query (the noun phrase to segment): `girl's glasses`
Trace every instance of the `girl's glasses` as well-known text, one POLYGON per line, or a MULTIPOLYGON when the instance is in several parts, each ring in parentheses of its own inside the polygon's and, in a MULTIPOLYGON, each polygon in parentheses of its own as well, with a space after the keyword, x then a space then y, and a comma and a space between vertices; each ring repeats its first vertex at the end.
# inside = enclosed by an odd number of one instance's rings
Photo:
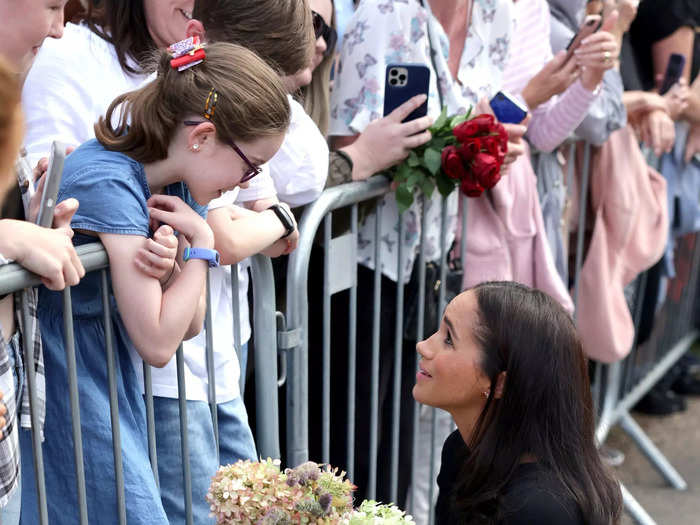
MULTIPOLYGON (((247 182, 263 171, 260 167, 254 165, 233 141, 224 141, 224 143, 231 147, 248 166, 249 168, 244 174, 239 183, 239 184, 247 182)), ((186 120, 183 122, 185 126, 196 126, 207 121, 194 121, 186 120)))
POLYGON ((326 49, 323 56, 327 56, 333 53, 337 40, 337 33, 335 29, 327 24, 323 18, 319 13, 312 11, 315 36, 317 40, 321 37, 323 37, 326 43, 326 49))

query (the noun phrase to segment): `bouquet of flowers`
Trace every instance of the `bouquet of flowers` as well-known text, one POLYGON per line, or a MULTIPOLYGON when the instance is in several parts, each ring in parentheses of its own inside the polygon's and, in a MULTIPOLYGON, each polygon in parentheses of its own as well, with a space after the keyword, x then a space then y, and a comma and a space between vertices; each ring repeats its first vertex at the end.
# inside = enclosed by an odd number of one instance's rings
POLYGON ((415 523, 412 517, 404 512, 394 505, 388 504, 381 504, 372 500, 365 500, 349 517, 344 523, 344 525, 410 525, 415 523))
POLYGON ((503 126, 490 115, 483 114, 472 117, 471 110, 465 115, 458 115, 448 118, 445 108, 430 130, 433 138, 427 143, 413 150, 405 161, 390 170, 389 174, 397 184, 396 197, 399 211, 402 212, 409 208, 413 202, 415 189, 419 189, 429 198, 436 187, 443 196, 448 196, 458 185, 463 193, 469 197, 478 197, 486 190, 495 186, 501 178, 501 168, 507 152, 508 135, 503 126))
POLYGON ((309 461, 293 469, 280 470, 280 461, 268 459, 260 462, 242 461, 220 468, 214 477, 206 497, 218 525, 244 524, 249 525, 324 524, 339 523, 352 511, 352 493, 355 488, 345 477, 345 473, 309 461))

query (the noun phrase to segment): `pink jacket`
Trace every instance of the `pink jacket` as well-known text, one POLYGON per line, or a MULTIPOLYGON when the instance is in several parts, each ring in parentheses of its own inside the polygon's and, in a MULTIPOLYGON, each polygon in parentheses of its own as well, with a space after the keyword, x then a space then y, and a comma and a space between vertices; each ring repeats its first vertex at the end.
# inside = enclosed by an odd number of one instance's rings
MULTIPOLYGON (((464 264, 463 289, 469 288, 481 282, 491 280, 510 280, 519 282, 544 291, 561 303, 568 310, 573 312, 573 303, 556 269, 546 236, 536 185, 536 178, 531 165, 529 150, 511 165, 509 173, 491 190, 480 197, 468 199, 467 220, 467 255, 464 264)), ((459 230, 458 238, 462 236, 459 230)))
POLYGON ((609 363, 621 359, 630 352, 634 336, 634 324, 622 289, 659 260, 664 251, 668 234, 668 220, 666 183, 662 176, 647 165, 633 133, 629 126, 613 133, 603 146, 594 150, 591 161, 590 197, 594 223, 592 236, 581 273, 577 321, 585 352, 590 358, 609 363))

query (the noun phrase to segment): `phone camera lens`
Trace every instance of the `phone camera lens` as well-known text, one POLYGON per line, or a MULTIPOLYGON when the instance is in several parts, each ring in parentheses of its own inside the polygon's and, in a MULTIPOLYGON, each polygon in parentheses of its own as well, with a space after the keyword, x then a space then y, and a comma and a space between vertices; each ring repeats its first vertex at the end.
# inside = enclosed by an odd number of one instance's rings
POLYGON ((392 69, 391 71, 390 69, 390 76, 396 76, 398 75, 398 71, 396 69, 392 69))
POLYGON ((396 85, 398 82, 396 78, 392 78, 391 80, 390 78, 390 84, 392 85, 396 85))
POLYGON ((405 74, 401 74, 400 76, 399 74, 399 80, 402 82, 406 81, 406 77, 407 78, 405 74))

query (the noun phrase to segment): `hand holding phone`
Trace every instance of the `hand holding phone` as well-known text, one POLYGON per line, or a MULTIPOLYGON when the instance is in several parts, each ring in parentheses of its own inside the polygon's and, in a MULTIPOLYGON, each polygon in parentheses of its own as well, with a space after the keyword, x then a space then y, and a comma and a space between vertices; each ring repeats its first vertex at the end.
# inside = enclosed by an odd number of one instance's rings
POLYGON ((587 15, 581 27, 577 33, 568 44, 567 48, 567 60, 573 56, 575 50, 580 46, 582 41, 587 37, 596 32, 602 27, 602 17, 597 14, 587 15))
POLYGON ((499 122, 507 124, 519 124, 525 119, 528 113, 527 108, 511 95, 503 91, 499 91, 491 100, 489 104, 499 122))
POLYGON ((674 53, 670 55, 664 77, 658 92, 662 95, 665 95, 675 84, 679 82, 682 77, 686 61, 686 57, 682 54, 674 53))
POLYGON ((403 122, 407 122, 427 115, 428 109, 428 100, 430 77, 430 70, 427 66, 419 64, 391 64, 386 67, 384 103, 383 116, 387 116, 400 106, 415 96, 422 94, 427 95, 424 103, 410 114, 403 122))
POLYGON ((66 153, 67 146, 57 141, 53 141, 48 164, 48 169, 44 175, 43 190, 37 220, 37 225, 48 228, 52 226, 54 215, 54 210, 62 176, 66 153))

